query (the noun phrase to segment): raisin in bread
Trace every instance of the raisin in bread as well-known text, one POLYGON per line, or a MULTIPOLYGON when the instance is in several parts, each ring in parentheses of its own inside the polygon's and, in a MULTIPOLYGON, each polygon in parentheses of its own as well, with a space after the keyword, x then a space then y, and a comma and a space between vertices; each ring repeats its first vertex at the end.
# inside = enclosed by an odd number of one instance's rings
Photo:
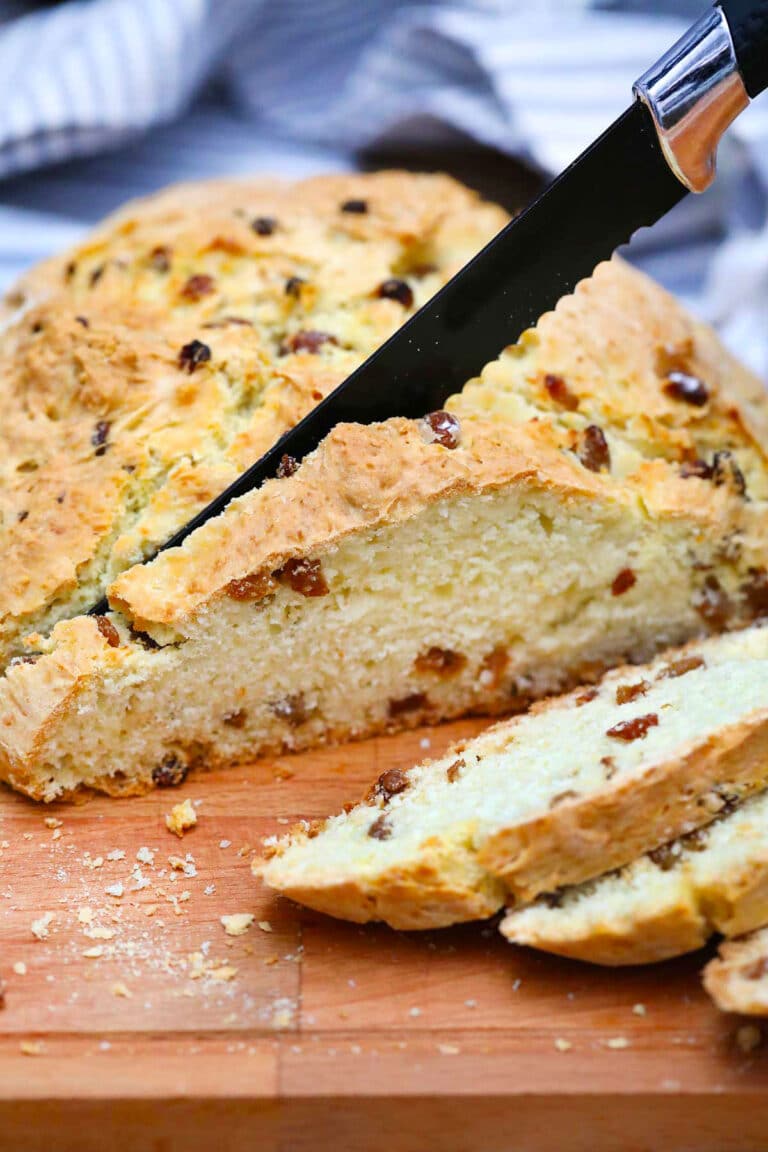
MULTIPOLYGON (((306 747, 472 712, 503 713, 624 662, 648 659, 661 647, 744 622, 768 612, 766 501, 768 470, 760 444, 766 407, 758 383, 725 352, 714 337, 647 279, 617 261, 607 264, 455 398, 448 412, 367 427, 339 426, 297 470, 287 461, 283 477, 236 501, 178 548, 121 573, 109 586, 110 616, 97 620, 74 616, 24 637, 24 654, 0 680, 0 776, 37 798, 52 799, 88 786, 119 794, 179 781, 194 764, 231 763, 265 752, 306 747)), ((77 611, 71 599, 60 612, 77 611)))
POLYGON ((127 206, 75 249, 34 271, 7 297, 0 346, 0 664, 19 650, 24 633, 45 628, 97 602, 112 579, 173 533, 356 367, 505 223, 505 214, 447 177, 392 172, 317 178, 291 185, 275 180, 211 183, 178 188, 127 206))
POLYGON ((703 979, 705 988, 716 1004, 723 1011, 762 1016, 768 1015, 768 928, 762 928, 741 938, 724 942, 720 947, 718 956, 707 964, 704 970, 703 979))
POLYGON ((709 826, 694 831, 647 854, 616 873, 552 894, 529 906, 509 911, 500 928, 509 941, 608 966, 655 962, 700 948, 716 931, 728 937, 745 933, 768 922, 768 792, 763 792, 720 814, 709 826))
POLYGON ((263 875, 270 886, 316 909, 357 921, 382 919, 399 928, 434 927, 491 914, 501 906, 507 892, 522 900, 604 872, 669 841, 671 837, 711 821, 728 802, 766 784, 768 777, 768 629, 754 628, 680 649, 646 667, 624 669, 607 675, 600 686, 550 701, 408 772, 386 771, 363 803, 328 820, 323 827, 305 829, 276 844, 263 875))

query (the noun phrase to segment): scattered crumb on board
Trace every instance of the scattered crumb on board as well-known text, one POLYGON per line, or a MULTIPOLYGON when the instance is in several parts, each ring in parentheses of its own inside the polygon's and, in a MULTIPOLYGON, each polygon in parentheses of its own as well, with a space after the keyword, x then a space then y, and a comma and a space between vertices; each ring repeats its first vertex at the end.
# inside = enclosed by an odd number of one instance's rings
POLYGON ((185 833, 196 825, 198 821, 197 812, 191 800, 188 798, 174 806, 165 818, 166 827, 179 838, 183 837, 185 833))

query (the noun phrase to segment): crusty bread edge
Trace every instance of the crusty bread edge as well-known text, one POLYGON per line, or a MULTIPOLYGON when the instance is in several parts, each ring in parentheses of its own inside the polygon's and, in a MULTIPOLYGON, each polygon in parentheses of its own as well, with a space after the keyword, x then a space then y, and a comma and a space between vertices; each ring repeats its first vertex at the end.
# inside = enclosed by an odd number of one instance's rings
POLYGON ((565 885, 574 885, 626 864, 647 852, 711 820, 734 791, 740 799, 762 789, 768 782, 768 710, 760 710, 744 720, 720 729, 704 741, 691 744, 683 754, 651 766, 639 776, 630 774, 599 792, 564 800, 550 811, 514 826, 496 831, 479 847, 478 860, 487 870, 502 878, 515 898, 527 903, 543 892, 551 892, 565 885), (717 787, 728 786, 729 797, 717 793, 717 787))
POLYGON ((768 968, 768 928, 762 928, 746 936, 722 943, 717 956, 706 965, 701 976, 705 989, 718 1008, 726 1012, 762 1016, 768 1016, 768 971, 751 979, 747 972, 752 964, 768 968))

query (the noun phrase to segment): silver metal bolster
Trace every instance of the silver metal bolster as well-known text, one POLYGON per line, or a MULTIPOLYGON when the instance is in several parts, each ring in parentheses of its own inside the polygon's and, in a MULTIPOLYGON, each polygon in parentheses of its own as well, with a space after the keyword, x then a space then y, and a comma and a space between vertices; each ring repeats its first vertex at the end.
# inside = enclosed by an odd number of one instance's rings
POLYGON ((717 146, 727 127, 750 102, 740 75, 729 28, 721 8, 713 7, 655 64, 634 84, 634 92, 649 108, 668 163, 677 177, 693 192, 702 192, 714 179, 717 146))

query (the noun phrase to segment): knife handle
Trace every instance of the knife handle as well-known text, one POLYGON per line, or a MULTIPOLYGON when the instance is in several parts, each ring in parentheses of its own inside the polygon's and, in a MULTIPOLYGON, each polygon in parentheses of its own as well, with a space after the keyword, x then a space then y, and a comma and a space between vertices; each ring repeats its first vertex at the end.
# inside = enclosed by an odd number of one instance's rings
POLYGON ((710 8, 634 86, 635 96, 645 103, 651 115, 664 156, 670 168, 684 186, 694 192, 704 191, 714 179, 717 147, 726 129, 747 106, 751 97, 768 85, 768 0, 722 0, 721 5, 710 8))
POLYGON ((739 69, 749 98, 757 97, 768 85, 768 0, 721 0, 720 6, 725 16, 731 35, 739 69))

